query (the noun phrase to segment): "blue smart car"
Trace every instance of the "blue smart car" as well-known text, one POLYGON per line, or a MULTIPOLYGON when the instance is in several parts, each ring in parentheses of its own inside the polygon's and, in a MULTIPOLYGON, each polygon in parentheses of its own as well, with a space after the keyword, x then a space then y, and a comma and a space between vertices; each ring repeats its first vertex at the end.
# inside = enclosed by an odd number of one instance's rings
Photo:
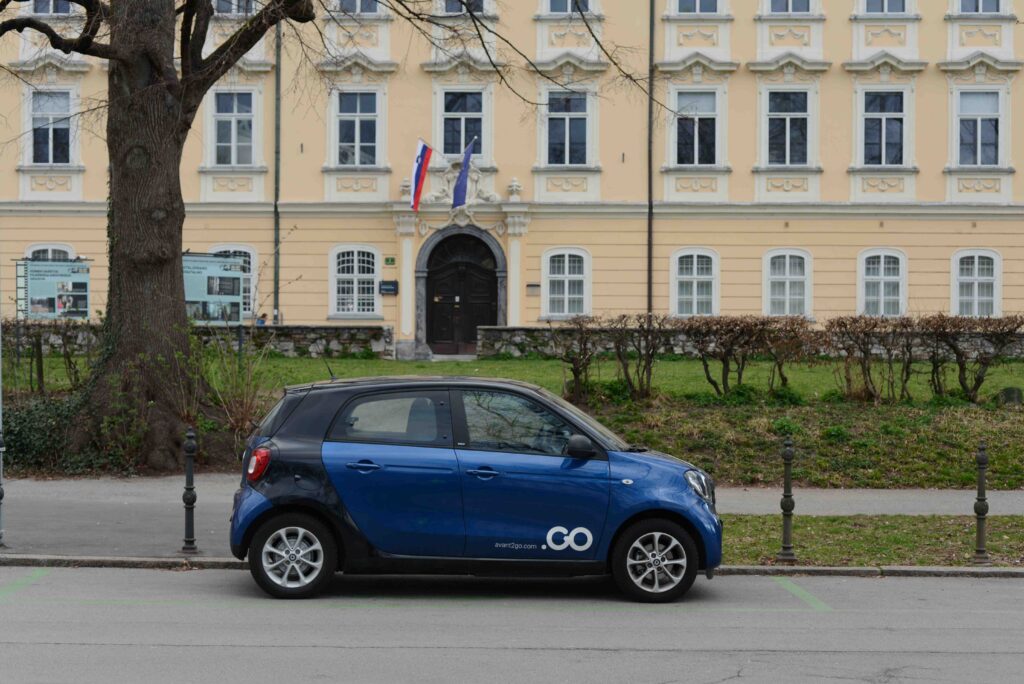
POLYGON ((376 378, 318 383, 289 389, 252 436, 243 455, 244 476, 234 501, 230 546, 237 559, 248 558, 254 580, 269 594, 283 598, 308 598, 326 587, 334 573, 428 573, 515 576, 578 576, 610 573, 625 595, 643 602, 667 602, 683 596, 701 570, 710 578, 721 562, 722 526, 715 509, 714 483, 706 473, 675 458, 630 445, 577 408, 541 388, 519 382, 460 378, 376 378))

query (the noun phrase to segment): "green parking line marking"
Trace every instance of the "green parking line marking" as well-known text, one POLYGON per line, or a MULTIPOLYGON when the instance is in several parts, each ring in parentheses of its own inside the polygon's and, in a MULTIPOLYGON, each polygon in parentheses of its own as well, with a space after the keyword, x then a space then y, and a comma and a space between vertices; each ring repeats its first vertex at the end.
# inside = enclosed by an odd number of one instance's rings
POLYGON ((793 595, 799 598, 815 611, 820 612, 829 612, 833 609, 827 604, 788 578, 784 577, 773 577, 774 581, 793 595))
POLYGON ((5 598, 28 586, 49 574, 50 570, 45 568, 40 568, 34 570, 28 575, 0 587, 0 600, 5 598))

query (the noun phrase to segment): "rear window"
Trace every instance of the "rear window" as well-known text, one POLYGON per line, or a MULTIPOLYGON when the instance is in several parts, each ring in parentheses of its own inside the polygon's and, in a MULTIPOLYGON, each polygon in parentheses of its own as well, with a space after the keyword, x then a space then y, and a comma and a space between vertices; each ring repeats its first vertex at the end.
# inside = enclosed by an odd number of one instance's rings
POLYGON ((263 419, 259 424, 255 432, 256 435, 262 437, 271 437, 278 429, 287 417, 301 401, 304 394, 298 394, 290 393, 284 395, 263 419))
POLYGON ((408 393, 373 395, 357 398, 346 406, 335 422, 329 437, 332 441, 345 441, 416 444, 427 445, 445 442, 450 440, 448 401, 447 392, 408 393))

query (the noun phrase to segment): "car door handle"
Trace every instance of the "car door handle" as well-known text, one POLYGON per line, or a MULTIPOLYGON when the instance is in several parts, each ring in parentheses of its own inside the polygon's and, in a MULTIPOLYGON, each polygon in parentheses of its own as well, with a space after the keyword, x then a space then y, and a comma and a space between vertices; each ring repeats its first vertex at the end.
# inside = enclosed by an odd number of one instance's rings
POLYGON ((499 472, 489 468, 482 468, 484 469, 467 470, 465 474, 483 479, 491 479, 499 475, 499 472))
POLYGON ((368 461, 362 461, 360 462, 355 462, 346 464, 346 467, 350 469, 366 473, 382 469, 382 466, 368 461))

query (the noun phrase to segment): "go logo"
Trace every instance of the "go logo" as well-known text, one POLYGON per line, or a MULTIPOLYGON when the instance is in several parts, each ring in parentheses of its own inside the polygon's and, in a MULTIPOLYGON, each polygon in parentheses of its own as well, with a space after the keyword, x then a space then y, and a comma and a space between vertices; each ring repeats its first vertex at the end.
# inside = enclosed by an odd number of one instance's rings
POLYGON ((570 548, 577 552, 581 552, 585 551, 591 547, 593 542, 593 537, 591 532, 586 528, 582 527, 578 527, 570 531, 566 528, 561 526, 557 526, 550 529, 547 534, 546 540, 547 544, 543 549, 550 549, 556 551, 560 551, 570 548), (579 542, 582 536, 582 543, 579 542))

